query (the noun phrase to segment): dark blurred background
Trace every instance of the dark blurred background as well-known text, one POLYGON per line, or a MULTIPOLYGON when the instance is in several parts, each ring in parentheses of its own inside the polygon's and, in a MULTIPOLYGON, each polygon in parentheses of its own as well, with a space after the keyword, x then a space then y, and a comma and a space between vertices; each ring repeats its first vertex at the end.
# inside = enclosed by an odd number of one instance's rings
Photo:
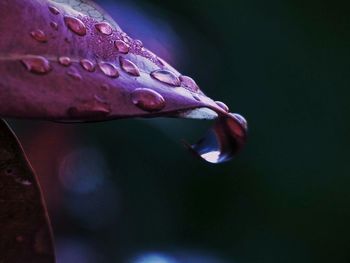
POLYGON ((139 120, 121 120, 105 123, 72 125, 33 121, 11 121, 39 177, 47 200, 56 237, 58 263, 225 263, 350 262, 350 208, 349 111, 350 27, 349 2, 318 0, 265 0, 228 0, 141 0, 137 1, 99 0, 100 4, 110 13, 127 33, 142 40, 146 46, 175 66, 179 71, 194 78, 210 98, 225 101, 233 112, 240 113, 247 118, 249 125, 249 141, 244 151, 233 161, 219 165, 211 165, 193 158, 180 144, 181 138, 193 142, 200 137, 210 123, 199 121, 167 119, 139 120))

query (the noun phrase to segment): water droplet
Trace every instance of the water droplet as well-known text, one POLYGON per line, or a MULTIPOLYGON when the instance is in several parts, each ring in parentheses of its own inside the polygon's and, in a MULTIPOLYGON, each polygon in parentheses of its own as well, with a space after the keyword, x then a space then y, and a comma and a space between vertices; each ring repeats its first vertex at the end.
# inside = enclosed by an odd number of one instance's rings
POLYGON ((215 101, 216 104, 225 111, 228 112, 229 111, 229 107, 224 103, 220 101, 215 101))
POLYGON ((137 39, 136 40, 135 38, 134 43, 136 49, 141 49, 143 46, 143 42, 141 40, 137 39))
POLYGON ((28 71, 39 74, 44 74, 48 73, 52 69, 49 61, 45 58, 41 56, 36 56, 32 55, 34 56, 28 56, 22 59, 21 61, 28 71))
POLYGON ((114 78, 117 78, 119 75, 117 68, 112 64, 107 62, 100 62, 98 65, 101 70, 106 76, 114 78))
POLYGON ((71 59, 69 57, 63 56, 61 57, 59 57, 58 60, 61 65, 66 66, 70 66, 71 64, 71 59))
POLYGON ((194 94, 192 94, 193 98, 198 101, 201 101, 200 97, 198 95, 194 94))
POLYGON ((74 79, 77 80, 82 80, 82 76, 80 74, 77 70, 77 69, 73 67, 74 68, 70 68, 67 72, 67 76, 68 75, 74 79))
POLYGON ((84 59, 80 60, 80 63, 83 68, 87 71, 92 72, 95 70, 95 64, 91 61, 87 59, 84 59))
POLYGON ((95 24, 95 28, 101 33, 105 35, 111 35, 113 31, 111 26, 106 22, 103 22, 95 24))
POLYGON ((95 118, 101 118, 106 116, 110 114, 111 110, 111 106, 108 104, 104 102, 99 101, 95 99, 88 102, 84 102, 82 103, 78 106, 70 107, 67 111, 67 112, 71 117, 76 118, 90 118, 88 119, 95 118))
POLYGON ((235 113, 230 114, 241 124, 243 128, 247 131, 248 127, 248 126, 247 122, 245 118, 239 114, 235 113))
POLYGON ((153 90, 146 88, 137 88, 132 92, 131 96, 133 104, 146 111, 152 112, 153 111, 158 111, 164 108, 165 106, 165 101, 161 94, 160 94, 153 90))
POLYGON ((79 19, 74 17, 66 16, 64 17, 64 21, 67 26, 71 31, 80 36, 84 36, 87 33, 85 24, 79 19))
POLYGON ((58 29, 58 24, 55 22, 51 21, 50 24, 50 25, 53 29, 57 31, 58 29))
POLYGON ((53 6, 49 6, 49 9, 52 14, 56 15, 60 14, 60 13, 59 9, 53 6))
POLYGON ((117 48, 118 52, 125 54, 127 54, 129 51, 129 45, 124 42, 125 41, 120 40, 116 40, 115 43, 115 47, 117 48))
POLYGON ((71 43, 71 40, 69 38, 65 37, 64 40, 66 43, 71 43))
POLYGON ((168 84, 172 86, 180 86, 180 81, 178 77, 173 73, 167 70, 156 70, 151 73, 151 76, 161 82, 168 84))
POLYGON ((134 63, 129 60, 122 57, 120 57, 120 64, 122 69, 127 73, 134 76, 140 76, 140 73, 138 68, 134 63))
POLYGON ((41 30, 35 30, 30 33, 30 34, 33 38, 39 42, 40 42, 44 43, 48 41, 48 38, 45 33, 41 30))
POLYGON ((180 80, 183 86, 193 92, 197 92, 199 89, 198 85, 196 83, 191 77, 187 76, 180 76, 180 80))

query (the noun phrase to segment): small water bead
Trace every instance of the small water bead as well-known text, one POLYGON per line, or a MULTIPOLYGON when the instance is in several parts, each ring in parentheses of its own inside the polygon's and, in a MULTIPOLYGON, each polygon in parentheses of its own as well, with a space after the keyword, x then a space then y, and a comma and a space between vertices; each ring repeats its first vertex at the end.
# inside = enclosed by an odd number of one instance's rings
POLYGON ((122 57, 119 58, 120 62, 121 68, 127 73, 134 76, 140 76, 140 73, 138 68, 134 63, 129 60, 122 57))
POLYGON ((84 36, 87 33, 85 24, 79 19, 74 17, 69 16, 65 16, 64 19, 64 21, 67 26, 71 31, 80 36, 84 36))
POLYGON ((24 57, 21 61, 28 71, 38 74, 46 74, 52 70, 50 63, 45 57, 40 56, 36 56, 32 55, 34 56, 29 56, 25 58, 24 57))
POLYGON ((134 42, 134 43, 136 47, 137 48, 141 49, 143 46, 143 42, 140 40, 139 39, 135 39, 134 42))
POLYGON ((151 71, 151 76, 155 79, 163 83, 165 83, 172 86, 180 86, 180 81, 178 77, 173 73, 167 70, 156 70, 152 72, 151 71))
POLYGON ((228 112, 229 112, 229 107, 224 103, 220 101, 215 101, 216 104, 225 111, 228 112))
POLYGON ((129 51, 129 45, 124 42, 125 41, 120 40, 116 40, 115 43, 114 42, 116 49, 117 47, 118 52, 125 54, 127 54, 129 51))
POLYGON ((105 35, 111 35, 113 31, 112 27, 106 22, 103 22, 95 24, 95 28, 101 33, 105 35))
POLYGON ((98 65, 102 72, 107 76, 113 78, 117 78, 119 75, 119 73, 117 69, 113 64, 106 62, 100 62, 98 65))
POLYGON ((61 56, 63 57, 59 57, 58 60, 58 61, 61 65, 66 66, 66 67, 71 65, 71 63, 72 63, 70 58, 65 56, 61 56))
POLYGON ((76 68, 71 68, 67 71, 67 75, 76 80, 82 80, 82 76, 80 74, 77 70, 76 68))
POLYGON ((95 69, 95 64, 91 61, 87 59, 82 59, 81 61, 80 59, 80 64, 83 68, 84 69, 89 72, 93 72, 95 69))
POLYGON ((180 78, 179 78, 181 82, 185 87, 191 91, 196 92, 200 89, 199 88, 195 81, 190 77, 188 76, 180 76, 180 78))
POLYGON ((147 88, 136 88, 131 94, 131 99, 133 104, 134 104, 141 109, 149 112, 158 111, 164 108, 165 106, 165 101, 162 95, 155 91, 147 88))
POLYGON ((50 24, 50 25, 53 29, 57 31, 58 29, 58 24, 55 22, 51 21, 50 24))
POLYGON ((249 129, 248 128, 248 125, 246 119, 242 116, 241 115, 236 113, 232 113, 231 115, 242 125, 245 130, 249 129))
POLYGON ((74 118, 99 118, 104 117, 110 114, 111 110, 111 106, 109 104, 102 102, 99 101, 95 99, 88 102, 84 102, 77 106, 71 107, 67 110, 68 115, 74 118))
POLYGON ((49 10, 52 14, 56 15, 60 14, 60 13, 59 9, 53 6, 49 6, 49 10))
POLYGON ((40 42, 44 43, 48 41, 48 38, 45 33, 41 30, 38 29, 33 31, 30 34, 33 38, 39 42, 40 42))
POLYGON ((110 88, 111 87, 107 84, 102 84, 101 87, 103 91, 108 91, 110 88))

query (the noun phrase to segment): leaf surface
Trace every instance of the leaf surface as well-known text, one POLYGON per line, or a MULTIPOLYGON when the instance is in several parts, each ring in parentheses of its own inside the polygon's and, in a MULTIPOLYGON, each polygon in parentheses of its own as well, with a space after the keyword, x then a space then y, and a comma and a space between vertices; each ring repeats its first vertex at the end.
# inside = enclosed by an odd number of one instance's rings
POLYGON ((112 19, 91 1, 81 0, 57 0, 53 1, 35 0, 2 0, 0 4, 0 75, 0 117, 40 119, 68 122, 81 121, 102 121, 121 118, 136 117, 178 117, 204 119, 216 119, 212 132, 198 143, 189 147, 198 155, 210 162, 215 163, 230 159, 245 144, 247 127, 244 118, 239 115, 230 114, 222 103, 217 103, 204 94, 190 77, 184 76, 152 52, 145 48, 140 40, 130 38, 112 19))

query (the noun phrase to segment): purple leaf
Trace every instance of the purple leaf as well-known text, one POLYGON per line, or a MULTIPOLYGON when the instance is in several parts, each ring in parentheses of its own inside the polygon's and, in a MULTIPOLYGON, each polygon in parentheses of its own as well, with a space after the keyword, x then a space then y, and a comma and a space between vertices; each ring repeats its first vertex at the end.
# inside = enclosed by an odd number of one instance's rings
POLYGON ((0 248, 0 262, 23 262, 54 263, 54 251, 49 221, 38 183, 31 167, 27 160, 19 143, 14 135, 4 121, 0 119, 0 225, 1 229, 0 248))
POLYGON ((100 121, 132 117, 178 117, 202 119, 217 119, 212 132, 198 143, 190 147, 194 152, 209 162, 216 163, 230 159, 245 144, 247 127, 243 117, 229 113, 226 105, 220 102, 216 103, 204 94, 190 77, 184 76, 142 45, 140 40, 130 38, 114 21, 92 2, 85 0, 57 0, 53 1, 31 0, 1 0, 0 5, 0 74, 0 117, 7 117, 39 119, 70 122, 79 121, 100 121))

